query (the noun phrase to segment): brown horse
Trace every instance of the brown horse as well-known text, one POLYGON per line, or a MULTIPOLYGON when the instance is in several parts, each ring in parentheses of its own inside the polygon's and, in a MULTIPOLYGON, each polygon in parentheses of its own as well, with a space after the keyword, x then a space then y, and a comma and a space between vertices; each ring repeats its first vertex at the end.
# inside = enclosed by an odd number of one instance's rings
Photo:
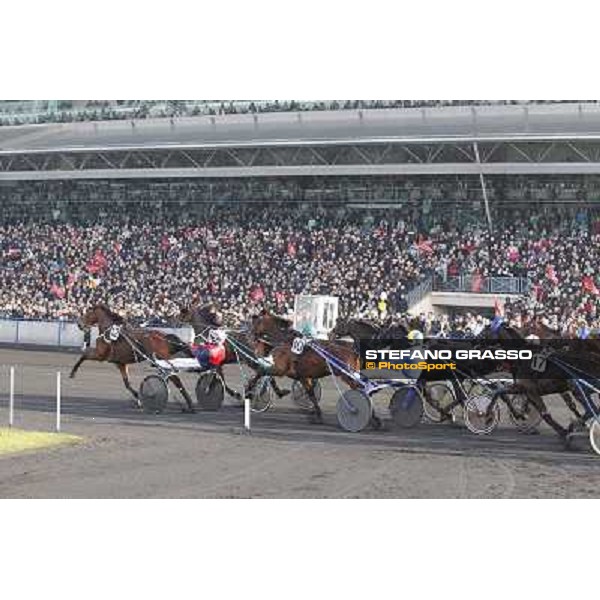
MULTIPOLYGON (((265 369, 256 355, 252 347, 252 342, 248 333, 240 331, 228 331, 225 345, 226 355, 224 362, 217 369, 227 392, 231 396, 239 400, 242 398, 242 394, 227 385, 223 369, 223 365, 239 363, 246 365, 256 373, 248 383, 245 393, 254 388, 259 379, 265 375, 265 369)), ((179 320, 183 323, 192 325, 196 343, 204 341, 210 329, 222 327, 223 321, 222 316, 215 303, 210 302, 203 304, 195 304, 180 307, 179 320)), ((270 378, 269 384, 279 398, 283 397, 290 393, 289 390, 279 388, 274 378, 270 378)))
MULTIPOLYGON (((322 423, 322 413, 314 392, 314 381, 332 374, 332 370, 326 361, 308 345, 301 354, 293 353, 292 346, 295 339, 303 335, 292 329, 292 323, 288 320, 263 311, 260 315, 253 317, 251 328, 257 354, 264 356, 269 354, 273 365, 270 371, 271 375, 281 377, 285 376, 300 382, 305 389, 313 407, 313 416, 317 423, 322 423)), ((350 369, 358 371, 360 367, 360 359, 351 345, 335 342, 318 340, 318 344, 329 353, 348 365, 350 369)), ((356 388, 356 381, 342 373, 335 372, 352 388, 356 388)), ((379 418, 372 414, 372 424, 377 427, 381 424, 379 418)))
MULTIPOLYGON (((515 382, 511 389, 517 392, 524 393, 546 423, 556 432, 567 446, 570 442, 573 434, 578 426, 584 421, 586 410, 584 402, 578 394, 570 395, 573 390, 566 370, 549 357, 543 374, 535 374, 529 365, 523 367, 515 366, 512 373, 515 382), (559 394, 576 419, 565 428, 551 416, 543 397, 551 394, 559 394)), ((568 343, 568 339, 562 339, 551 329, 540 323, 534 328, 531 322, 527 331, 546 340, 544 347, 553 347, 558 359, 596 379, 600 378, 600 354, 596 354, 595 340, 586 340, 584 345, 579 344, 570 348, 564 347, 562 342, 568 343)), ((521 331, 502 323, 491 336, 489 325, 483 333, 483 337, 495 337, 495 339, 516 342, 525 342, 521 331)))
MULTIPOLYGON (((82 363, 89 360, 93 361, 108 362, 115 364, 120 372, 126 389, 133 395, 135 406, 141 408, 138 392, 132 387, 129 380, 128 365, 144 361, 148 358, 155 358, 166 360, 179 353, 191 356, 189 348, 182 340, 173 334, 165 335, 157 331, 140 328, 133 328, 121 317, 102 304, 98 304, 86 311, 78 321, 78 327, 88 334, 92 327, 97 326, 99 330, 95 348, 87 347, 71 371, 70 378, 74 378, 82 363)), ((187 412, 194 412, 191 398, 187 392, 178 376, 172 374, 171 379, 186 401, 187 407, 187 412)))

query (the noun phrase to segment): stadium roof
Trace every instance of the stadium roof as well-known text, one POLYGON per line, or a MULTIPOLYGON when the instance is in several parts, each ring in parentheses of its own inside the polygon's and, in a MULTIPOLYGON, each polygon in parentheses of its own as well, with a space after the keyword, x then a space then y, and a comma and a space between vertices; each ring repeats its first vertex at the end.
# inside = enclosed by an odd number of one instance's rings
POLYGON ((64 151, 170 148, 185 147, 207 147, 274 146, 290 144, 339 144, 395 141, 492 140, 539 139, 600 139, 600 104, 544 104, 521 106, 448 107, 419 109, 393 109, 325 111, 321 112, 242 114, 174 119, 153 119, 134 121, 111 121, 0 127, 0 153, 64 151))

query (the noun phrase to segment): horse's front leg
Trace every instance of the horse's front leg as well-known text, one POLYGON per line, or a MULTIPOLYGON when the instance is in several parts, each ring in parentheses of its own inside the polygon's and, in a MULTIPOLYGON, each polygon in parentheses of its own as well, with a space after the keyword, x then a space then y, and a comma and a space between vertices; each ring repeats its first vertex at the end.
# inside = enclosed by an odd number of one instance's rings
POLYGON ((126 364, 119 363, 116 365, 120 372, 125 386, 128 391, 133 395, 134 399, 134 407, 142 409, 142 404, 139 398, 138 392, 132 387, 129 379, 128 370, 128 365, 126 364))
POLYGON ((291 390, 287 389, 281 389, 278 385, 274 377, 270 379, 270 384, 273 390, 279 398, 283 398, 289 394, 291 390))
POLYGON ((311 422, 318 424, 322 424, 323 422, 322 412, 317 399, 314 392, 314 379, 309 378, 307 379, 302 379, 301 382, 305 389, 308 395, 310 401, 313 406, 313 413, 311 416, 311 422))
POLYGON ((570 438, 571 428, 566 429, 563 427, 551 416, 541 395, 538 390, 526 390, 526 394, 529 401, 533 404, 540 414, 542 418, 559 436, 563 441, 566 447, 570 442, 570 438))
POLYGON ((239 392, 233 391, 232 395, 235 399, 240 400, 247 397, 251 398, 255 388, 258 382, 263 375, 259 370, 248 382, 246 386, 244 387, 242 396, 239 392))
POLYGON ((69 378, 74 378, 76 374, 83 362, 87 360, 104 360, 98 357, 95 348, 87 348, 82 354, 77 361, 73 367, 70 373, 69 378))

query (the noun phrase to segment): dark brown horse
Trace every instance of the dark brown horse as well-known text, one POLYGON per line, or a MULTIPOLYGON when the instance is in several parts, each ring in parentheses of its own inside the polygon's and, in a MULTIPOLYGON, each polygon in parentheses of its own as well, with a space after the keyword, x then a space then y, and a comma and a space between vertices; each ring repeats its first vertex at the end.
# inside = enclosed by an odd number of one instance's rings
MULTIPOLYGON (((317 399, 314 393, 314 381, 332 374, 332 370, 326 361, 308 345, 301 354, 296 354, 293 350, 293 341, 303 335, 292 329, 291 321, 264 311, 259 315, 252 318, 252 334, 255 341, 255 347, 257 354, 264 356, 268 354, 272 360, 271 375, 281 377, 285 376, 298 381, 303 385, 312 404, 314 418, 318 423, 322 423, 322 413, 317 399)), ((327 341, 318 340, 317 343, 329 353, 356 371, 360 371, 360 358, 351 345, 327 341)), ((352 388, 356 388, 356 381, 342 373, 335 372, 352 388)), ((380 426, 380 419, 373 414, 372 421, 374 426, 380 426)))
MULTIPOLYGON (((571 395, 573 389, 569 380, 569 374, 551 356, 543 373, 537 375, 529 366, 512 368, 514 391, 525 393, 528 399, 538 411, 544 420, 559 436, 568 445, 575 430, 583 421, 586 411, 585 403, 577 394, 571 395), (566 428, 559 424, 551 415, 542 397, 551 394, 559 394, 576 419, 566 428)), ((570 348, 563 347, 569 340, 562 339, 550 328, 537 326, 535 330, 537 334, 543 334, 546 341, 543 345, 544 348, 553 347, 556 358, 596 379, 600 378, 600 354, 596 354, 595 340, 586 341, 570 348)), ((490 335, 490 326, 481 335, 485 337, 494 337, 499 340, 525 343, 521 332, 503 323, 490 335)))
MULTIPOLYGON (((86 311, 78 321, 78 325, 84 332, 88 332, 97 325, 99 332, 95 348, 87 347, 71 371, 70 378, 74 378, 81 365, 86 361, 110 362, 116 365, 120 372, 126 389, 133 395, 136 407, 141 408, 138 392, 130 385, 128 370, 128 365, 144 361, 148 358, 155 358, 166 360, 177 354, 192 356, 189 347, 179 338, 172 334, 165 335, 157 331, 140 328, 133 328, 121 317, 102 304, 98 304, 86 311)), ((192 400, 177 375, 172 375, 170 378, 185 399, 187 406, 187 411, 193 412, 192 400)))
MULTIPOLYGON (((239 400, 242 398, 242 394, 228 386, 223 371, 223 365, 241 363, 246 365, 254 371, 255 375, 248 383, 246 393, 254 387, 260 378, 266 374, 262 363, 253 350, 249 333, 241 331, 234 331, 228 330, 225 344, 226 356, 224 363, 217 368, 219 374, 229 395, 239 400)), ((195 338, 195 343, 203 343, 210 329, 222 327, 224 321, 215 303, 209 302, 204 304, 194 304, 180 308, 179 320, 184 323, 189 324, 193 327, 195 338)), ((289 395, 289 390, 282 390, 272 377, 269 382, 273 390, 279 398, 289 395)))

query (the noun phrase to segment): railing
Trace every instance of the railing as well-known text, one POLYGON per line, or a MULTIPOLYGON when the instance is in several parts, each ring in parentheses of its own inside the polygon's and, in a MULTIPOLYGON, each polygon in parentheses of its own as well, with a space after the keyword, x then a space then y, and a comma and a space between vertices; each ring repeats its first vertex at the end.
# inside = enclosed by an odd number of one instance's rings
POLYGON ((531 285, 530 281, 524 277, 484 277, 476 275, 461 275, 463 276, 448 277, 444 279, 440 277, 434 277, 432 291, 447 292, 485 293, 502 294, 512 294, 519 295, 528 293, 531 285))
MULTIPOLYGON (((42 345, 69 348, 81 347, 83 343, 83 333, 79 328, 76 323, 64 321, 41 321, 0 319, 0 343, 42 345)), ((149 329, 160 331, 164 333, 174 333, 188 343, 193 337, 191 328, 175 328, 149 327, 149 329)), ((98 333, 95 327, 92 331, 92 345, 94 345, 98 333)))

